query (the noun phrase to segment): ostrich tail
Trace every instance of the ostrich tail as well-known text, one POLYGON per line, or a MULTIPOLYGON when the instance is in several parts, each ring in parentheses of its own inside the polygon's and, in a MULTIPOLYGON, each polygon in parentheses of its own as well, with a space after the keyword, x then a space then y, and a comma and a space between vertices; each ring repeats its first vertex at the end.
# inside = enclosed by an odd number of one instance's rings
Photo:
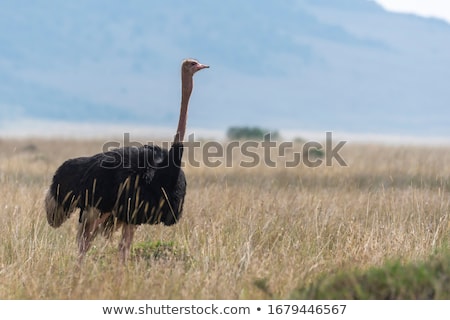
POLYGON ((71 212, 73 211, 73 207, 65 209, 63 205, 59 204, 56 200, 50 189, 49 189, 46 195, 45 200, 45 205, 47 216, 47 220, 50 226, 57 228, 61 226, 70 216, 71 212))

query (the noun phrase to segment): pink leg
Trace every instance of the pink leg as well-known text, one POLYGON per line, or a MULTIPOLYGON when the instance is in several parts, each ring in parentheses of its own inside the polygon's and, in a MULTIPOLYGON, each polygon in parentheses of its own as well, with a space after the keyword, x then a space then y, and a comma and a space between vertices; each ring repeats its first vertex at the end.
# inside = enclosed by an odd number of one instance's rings
POLYGON ((107 219, 111 214, 109 213, 101 215, 96 209, 91 209, 83 213, 82 221, 79 225, 78 235, 77 236, 79 251, 79 259, 81 263, 85 255, 90 248, 92 241, 98 233, 100 227, 107 219))
POLYGON ((126 224, 124 223, 122 227, 122 237, 120 242, 119 245, 120 258, 122 262, 125 262, 128 258, 129 257, 130 249, 137 226, 136 225, 126 224))

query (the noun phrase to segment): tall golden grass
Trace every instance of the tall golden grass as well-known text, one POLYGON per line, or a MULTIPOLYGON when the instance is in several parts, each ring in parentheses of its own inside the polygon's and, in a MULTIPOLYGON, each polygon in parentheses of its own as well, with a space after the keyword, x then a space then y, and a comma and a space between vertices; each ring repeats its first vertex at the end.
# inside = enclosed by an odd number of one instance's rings
POLYGON ((78 220, 77 213, 59 229, 53 229, 47 224, 43 204, 44 195, 56 168, 67 158, 93 154, 102 151, 102 141, 52 140, 31 140, 0 140, 0 299, 245 299, 288 298, 295 289, 313 282, 319 275, 332 274, 341 269, 364 268, 380 265, 387 260, 415 261, 425 259, 436 250, 448 247, 450 196, 450 147, 392 146, 349 144, 343 148, 342 155, 348 163, 347 167, 338 166, 310 168, 303 166, 292 168, 269 168, 263 165, 256 168, 223 167, 213 168, 186 166, 188 185, 184 215, 176 226, 140 226, 135 238, 134 254, 125 266, 119 263, 117 249, 119 233, 108 241, 98 236, 83 265, 77 263, 76 231, 78 220))

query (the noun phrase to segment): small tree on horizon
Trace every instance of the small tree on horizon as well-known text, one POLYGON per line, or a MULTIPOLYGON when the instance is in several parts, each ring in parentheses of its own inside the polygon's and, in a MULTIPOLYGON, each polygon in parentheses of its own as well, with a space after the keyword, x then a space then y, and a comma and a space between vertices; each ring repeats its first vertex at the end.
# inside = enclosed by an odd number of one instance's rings
POLYGON ((253 140, 263 140, 265 135, 269 134, 271 135, 271 139, 275 140, 279 138, 279 134, 278 131, 273 131, 265 129, 258 127, 254 127, 242 126, 244 127, 232 126, 227 131, 227 138, 231 140, 242 140, 246 139, 253 140))

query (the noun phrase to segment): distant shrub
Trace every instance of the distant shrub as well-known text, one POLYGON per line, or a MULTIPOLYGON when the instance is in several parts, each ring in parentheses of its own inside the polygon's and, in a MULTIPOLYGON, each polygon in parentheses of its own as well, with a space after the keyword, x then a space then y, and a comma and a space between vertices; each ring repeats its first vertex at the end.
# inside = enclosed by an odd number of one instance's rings
POLYGON ((325 154, 325 153, 323 149, 312 148, 308 150, 308 156, 315 158, 323 158, 325 154))
POLYGON ((258 127, 230 127, 227 131, 227 135, 228 139, 233 140, 263 140, 265 135, 270 133, 271 137, 271 140, 276 140, 280 137, 278 131, 272 131, 258 127))
POLYGON ((299 137, 295 137, 294 140, 295 144, 296 143, 302 144, 306 142, 307 141, 303 138, 299 137))

